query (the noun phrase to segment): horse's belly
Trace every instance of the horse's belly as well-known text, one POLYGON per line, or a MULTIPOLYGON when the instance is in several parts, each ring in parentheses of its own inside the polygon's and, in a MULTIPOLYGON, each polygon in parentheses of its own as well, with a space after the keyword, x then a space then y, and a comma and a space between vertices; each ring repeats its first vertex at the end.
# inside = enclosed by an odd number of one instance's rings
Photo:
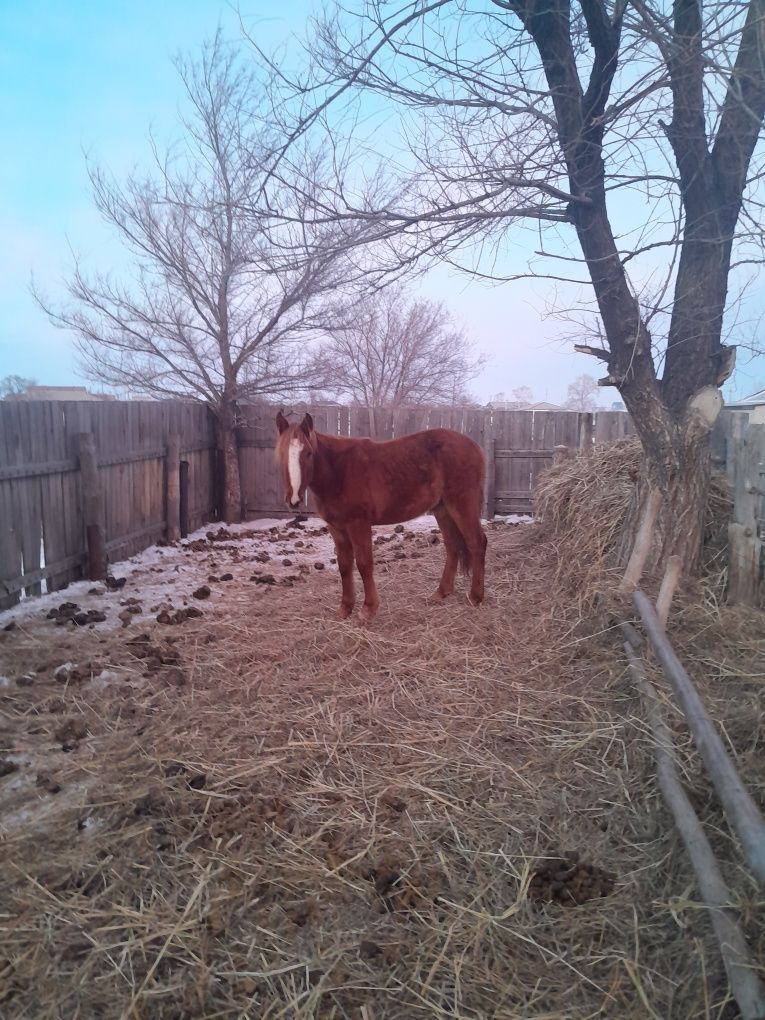
POLYGON ((429 513, 441 499, 434 491, 408 500, 391 500, 379 509, 372 523, 382 525, 401 523, 429 513))

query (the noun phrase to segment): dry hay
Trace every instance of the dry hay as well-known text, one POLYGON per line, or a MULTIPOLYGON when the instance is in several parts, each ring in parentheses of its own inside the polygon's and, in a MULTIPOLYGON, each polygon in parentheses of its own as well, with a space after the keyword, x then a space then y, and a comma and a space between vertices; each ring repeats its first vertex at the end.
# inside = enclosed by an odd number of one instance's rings
MULTIPOLYGON (((642 457, 641 447, 638 438, 631 437, 611 444, 595 445, 590 458, 578 457, 563 460, 543 473, 538 484, 536 495, 537 512, 547 531, 549 540, 559 545, 558 580, 571 590, 575 590, 582 605, 590 608, 597 597, 615 587, 619 576, 613 565, 613 554, 618 542, 634 490, 642 457)), ((713 474, 707 506, 704 542, 703 566, 708 588, 718 598, 722 597, 726 580, 727 524, 732 518, 732 499, 726 479, 721 475, 713 474)))
MULTIPOLYGON (((683 855, 655 791, 650 744, 612 632, 593 634, 554 580, 558 541, 535 527, 489 529, 488 603, 477 612, 455 598, 438 607, 424 605, 440 573, 442 551, 425 546, 422 557, 383 564, 378 572, 383 607, 373 627, 333 620, 338 578, 315 574, 291 590, 230 583, 223 603, 205 602, 205 616, 172 629, 156 625, 142 634, 13 630, 0 646, 6 669, 38 671, 35 683, 2 691, 3 745, 22 749, 32 764, 5 778, 4 844, 0 916, 0 1007, 4 1017, 229 1017, 406 1020, 418 1017, 533 1019, 732 1017, 722 970, 683 855), (593 897, 569 904, 551 893, 563 864, 580 894, 586 874, 593 897), (62 654, 83 664, 77 676, 58 684, 49 673, 62 654), (106 667, 119 677, 107 684, 87 679, 106 667)), ((762 671, 743 678, 735 646, 725 651, 727 693, 762 690, 762 671)), ((748 933, 756 943, 755 893, 736 870, 734 888, 751 910, 748 933)), ((763 639, 751 631, 747 662, 763 654, 763 639)), ((711 802, 705 809, 731 850, 711 802)))

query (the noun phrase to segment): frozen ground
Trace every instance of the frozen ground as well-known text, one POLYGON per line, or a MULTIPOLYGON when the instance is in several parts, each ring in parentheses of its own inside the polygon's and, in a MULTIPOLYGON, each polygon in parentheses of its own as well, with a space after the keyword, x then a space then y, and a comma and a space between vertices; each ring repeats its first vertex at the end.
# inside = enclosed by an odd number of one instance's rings
MULTIPOLYGON (((192 594, 204 585, 211 589, 206 598, 225 597, 226 584, 237 580, 290 585, 306 573, 318 569, 337 570, 333 542, 322 519, 311 517, 306 519, 262 519, 237 525, 207 524, 177 544, 164 546, 153 545, 135 556, 112 565, 109 571, 120 588, 86 580, 72 583, 65 589, 21 601, 17 606, 0 614, 0 629, 11 623, 21 625, 48 614, 66 603, 74 604, 80 613, 105 614, 105 619, 83 625, 104 631, 153 618, 163 611, 171 613, 202 601, 192 594)), ((438 534, 435 518, 427 514, 403 525, 380 526, 374 529, 377 556, 388 543, 399 544, 409 535, 438 534)), ((511 516, 495 518, 495 522, 530 523, 531 517, 511 516)))

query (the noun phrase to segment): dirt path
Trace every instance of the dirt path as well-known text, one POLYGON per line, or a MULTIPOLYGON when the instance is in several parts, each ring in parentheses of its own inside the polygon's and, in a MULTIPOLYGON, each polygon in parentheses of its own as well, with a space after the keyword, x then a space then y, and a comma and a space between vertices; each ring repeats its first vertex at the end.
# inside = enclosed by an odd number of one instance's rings
POLYGON ((692 1017, 719 1014, 723 983, 703 924, 668 903, 678 894, 674 841, 662 828, 640 721, 610 634, 591 634, 554 584, 558 550, 529 527, 491 527, 486 605, 476 612, 459 596, 438 607, 425 604, 440 575, 442 552, 427 529, 393 536, 377 548, 381 611, 372 628, 333 620, 340 585, 322 546, 324 570, 283 567, 301 539, 276 533, 274 563, 252 562, 248 539, 218 539, 177 555, 184 559, 183 583, 168 606, 147 599, 146 578, 132 576, 112 598, 109 619, 125 614, 126 626, 74 625, 25 614, 0 642, 3 776, 0 781, 3 876, 0 891, 0 1006, 4 1017, 47 1017, 468 1018, 692 1017), (162 624, 190 606, 203 614, 162 624), (210 597, 190 597, 204 583, 210 597))

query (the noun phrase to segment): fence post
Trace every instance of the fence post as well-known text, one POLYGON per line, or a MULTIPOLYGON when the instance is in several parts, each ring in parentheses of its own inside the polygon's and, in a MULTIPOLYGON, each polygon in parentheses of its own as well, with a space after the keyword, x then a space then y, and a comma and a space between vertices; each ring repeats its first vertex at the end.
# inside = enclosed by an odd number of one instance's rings
POLYGON ((728 461, 732 463, 734 478, 734 521, 728 525, 729 543, 729 570, 728 603, 759 606, 763 593, 761 573, 761 565, 763 538, 760 532, 760 509, 765 487, 762 470, 765 459, 765 426, 749 425, 748 430, 740 435, 732 435, 728 461))
POLYGON ((487 444, 487 479, 484 485, 484 497, 486 497, 486 516, 487 520, 494 520, 494 516, 497 509, 497 439, 491 438, 487 444))
POLYGON ((592 456, 594 420, 594 416, 592 412, 582 412, 579 416, 579 450, 587 457, 592 456))
POLYGON ((180 436, 176 433, 170 433, 167 440, 166 465, 166 537, 169 542, 176 542, 181 536, 180 521, 180 436))
POLYGON ((181 538, 187 537, 189 530, 189 509, 188 505, 189 487, 189 461, 181 460, 179 466, 179 514, 180 534, 181 538))
POLYGON ((87 548, 87 557, 86 572, 88 579, 97 580, 106 578, 106 556, 105 533, 103 521, 103 504, 94 437, 92 433, 78 433, 77 440, 83 500, 83 508, 87 548))

